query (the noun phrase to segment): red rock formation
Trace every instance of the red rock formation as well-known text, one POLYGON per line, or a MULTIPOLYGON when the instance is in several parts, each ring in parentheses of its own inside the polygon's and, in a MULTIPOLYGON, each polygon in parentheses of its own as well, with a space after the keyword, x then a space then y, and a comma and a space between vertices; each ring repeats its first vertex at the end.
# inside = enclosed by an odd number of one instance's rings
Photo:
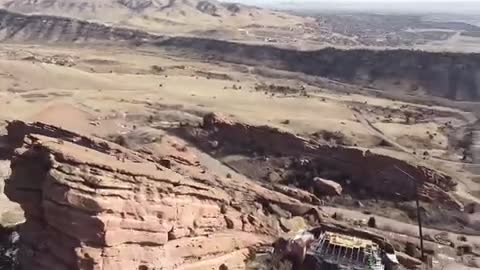
POLYGON ((212 113, 205 116, 203 123, 204 128, 215 131, 215 136, 224 139, 228 140, 236 144, 240 147, 246 145, 250 148, 254 148, 274 153, 280 153, 288 155, 304 154, 315 149, 315 146, 311 144, 306 140, 291 133, 267 126, 253 126, 238 122, 234 122, 219 114, 212 113))
POLYGON ((12 200, 21 204, 27 220, 20 230, 21 238, 20 259, 23 269, 87 270, 100 269, 218 269, 223 263, 230 269, 241 267, 251 247, 271 242, 279 233, 278 219, 267 215, 253 207, 256 199, 277 203, 293 213, 308 211, 308 206, 279 193, 267 190, 253 183, 218 177, 205 171, 199 166, 171 161, 180 168, 183 175, 146 159, 143 155, 99 139, 85 137, 47 125, 12 122, 8 127, 10 143, 15 147, 11 168, 12 174, 6 185, 6 194, 12 200))
MULTIPOLYGON (((457 183, 451 177, 431 168, 410 164, 409 162, 391 157, 373 153, 356 148, 336 147, 314 144, 303 138, 291 133, 266 126, 253 126, 229 120, 219 114, 210 114, 204 117, 204 128, 210 132, 210 136, 219 141, 221 145, 225 145, 242 150, 249 149, 269 155, 277 155, 297 157, 308 157, 309 168, 315 168, 318 172, 322 169, 339 172, 353 184, 357 187, 365 189, 375 194, 393 198, 414 199, 417 184, 421 199, 430 202, 436 202, 457 209, 462 209, 463 205, 448 192, 455 190, 457 183), (416 183, 396 168, 400 168, 414 177, 416 183)), ((308 166, 300 169, 305 172, 308 166)))

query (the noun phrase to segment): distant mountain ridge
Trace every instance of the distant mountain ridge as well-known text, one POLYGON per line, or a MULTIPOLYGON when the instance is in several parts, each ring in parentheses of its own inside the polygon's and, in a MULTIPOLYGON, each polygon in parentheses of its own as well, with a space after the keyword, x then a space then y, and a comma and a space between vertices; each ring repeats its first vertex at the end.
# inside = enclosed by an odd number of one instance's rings
POLYGON ((51 13, 55 13, 59 11, 66 12, 75 12, 79 16, 84 16, 83 12, 90 12, 91 14, 108 9, 111 11, 118 12, 118 10, 123 8, 123 11, 136 12, 143 12, 149 9, 151 10, 162 11, 169 8, 173 9, 182 5, 195 7, 207 3, 218 9, 224 6, 237 5, 237 4, 220 3, 213 0, 208 1, 186 0, 97 0, 81 0, 79 1, 71 0, 1 0, 0 5, 5 8, 12 11, 31 13, 38 12, 51 13))
POLYGON ((28 15, 16 13, 0 9, 0 41, 17 42, 52 43, 67 43, 90 42, 114 42, 121 41, 125 44, 143 42, 160 39, 160 36, 153 35, 143 31, 119 27, 114 27, 87 21, 64 17, 45 15, 28 15))
POLYGON ((35 14, 59 16, 104 23, 111 25, 134 28, 159 34, 168 33, 186 33, 193 31, 215 29, 228 29, 235 30, 251 24, 256 24, 273 27, 292 24, 303 21, 302 17, 287 14, 239 4, 219 2, 215 0, 0 0, 0 7, 12 12, 24 14, 35 14))

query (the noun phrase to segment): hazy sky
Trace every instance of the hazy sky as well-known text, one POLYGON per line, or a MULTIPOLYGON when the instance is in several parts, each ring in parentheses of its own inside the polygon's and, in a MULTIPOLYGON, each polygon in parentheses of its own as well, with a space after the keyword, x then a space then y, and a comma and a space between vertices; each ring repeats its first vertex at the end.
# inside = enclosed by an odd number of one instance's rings
POLYGON ((429 3, 427 2, 433 3, 431 2, 438 3, 448 3, 457 4, 462 2, 479 3, 480 0, 237 0, 237 2, 247 2, 266 3, 264 4, 271 3, 280 2, 303 3, 307 2, 312 3, 340 3, 338 2, 345 3, 364 3, 368 2, 373 3, 373 2, 380 3, 390 3, 394 2, 399 3, 420 3, 424 2, 429 3))
POLYGON ((334 9, 345 10, 376 11, 380 10, 405 12, 409 13, 422 12, 445 12, 466 13, 480 16, 480 0, 222 0, 224 1, 245 3, 254 5, 272 7, 290 9, 295 9, 336 10, 334 9))

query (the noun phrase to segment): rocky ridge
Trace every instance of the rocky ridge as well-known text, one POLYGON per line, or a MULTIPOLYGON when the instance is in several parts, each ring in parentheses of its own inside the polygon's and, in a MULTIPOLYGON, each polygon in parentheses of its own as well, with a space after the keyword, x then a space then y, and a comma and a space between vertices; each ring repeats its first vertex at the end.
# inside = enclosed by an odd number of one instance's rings
POLYGON ((314 22, 313 18, 308 19, 286 13, 271 11, 235 3, 225 3, 213 0, 109 0, 38 0, 34 1, 26 0, 11 1, 7 0, 0 0, 0 8, 13 12, 30 15, 60 16, 119 27, 123 27, 160 34, 169 33, 173 35, 215 32, 217 31, 229 35, 243 35, 239 29, 254 24, 283 29, 292 25, 302 24, 307 21, 314 22))
POLYGON ((229 178, 210 174, 195 161, 177 163, 171 152, 162 157, 147 158, 145 155, 102 140, 83 136, 40 123, 28 124, 21 122, 11 122, 8 127, 8 137, 12 152, 12 174, 6 184, 6 194, 12 200, 21 204, 27 220, 20 228, 21 241, 19 255, 20 262, 25 269, 183 269, 196 269, 217 268, 223 264, 234 270, 242 266, 250 248, 269 243, 281 232, 277 215, 263 211, 257 200, 267 205, 274 204, 295 215, 302 215, 312 211, 312 207, 282 194, 265 189, 253 183, 245 183, 229 178))
POLYGON ((0 6, 6 9, 17 12, 26 13, 40 13, 54 15, 66 14, 69 16, 80 19, 89 19, 98 13, 107 11, 109 10, 119 15, 118 20, 123 20, 133 13, 140 14, 144 14, 150 12, 171 12, 176 9, 189 7, 195 9, 199 12, 213 16, 217 16, 217 11, 221 14, 227 14, 228 11, 232 14, 239 12, 243 9, 252 8, 237 4, 221 3, 214 0, 206 1, 188 0, 190 1, 164 0, 117 0, 119 1, 103 0, 99 1, 95 0, 85 0, 79 1, 75 0, 36 0, 38 1, 22 0, 18 1, 2 0, 0 6))

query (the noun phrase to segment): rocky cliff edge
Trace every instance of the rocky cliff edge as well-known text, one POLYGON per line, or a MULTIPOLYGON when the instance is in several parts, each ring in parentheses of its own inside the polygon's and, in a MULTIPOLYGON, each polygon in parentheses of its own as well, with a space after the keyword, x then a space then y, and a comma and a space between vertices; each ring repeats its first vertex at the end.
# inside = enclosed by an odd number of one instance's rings
POLYGON ((27 220, 20 228, 21 242, 19 257, 23 269, 69 269, 217 269, 223 264, 230 269, 242 268, 251 248, 273 242, 279 233, 278 217, 259 210, 257 201, 268 204, 277 204, 295 214, 304 214, 310 211, 311 207, 287 196, 263 188, 252 182, 238 181, 229 177, 215 175, 210 173, 197 163, 176 163, 173 153, 165 153, 165 158, 160 164, 150 157, 102 140, 79 135, 56 127, 38 123, 29 124, 15 121, 8 124, 8 139, 12 152, 12 173, 6 184, 5 192, 10 199, 21 204, 27 220), (181 175, 168 168, 172 164, 183 167, 181 175))

